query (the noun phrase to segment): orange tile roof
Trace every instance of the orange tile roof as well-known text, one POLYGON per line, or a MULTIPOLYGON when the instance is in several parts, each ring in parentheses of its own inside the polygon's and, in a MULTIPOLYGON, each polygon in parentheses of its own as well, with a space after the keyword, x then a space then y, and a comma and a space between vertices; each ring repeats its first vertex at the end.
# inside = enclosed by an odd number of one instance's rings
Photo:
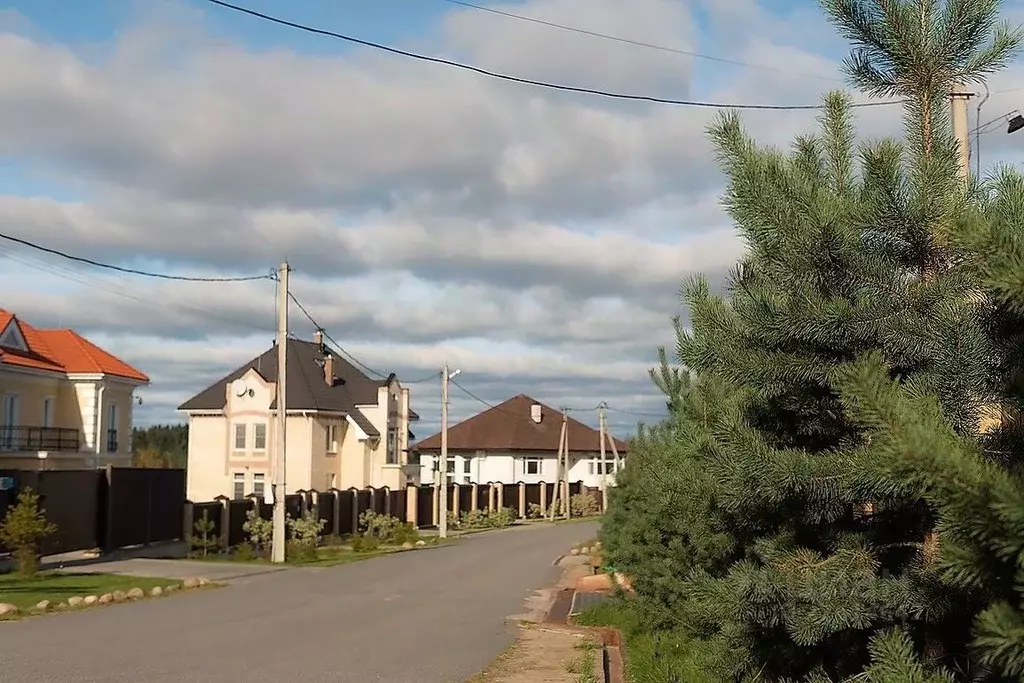
POLYGON ((0 363, 44 370, 75 374, 105 374, 149 383, 149 379, 146 375, 104 350, 70 329, 37 329, 17 318, 14 314, 0 309, 0 334, 11 324, 15 324, 25 340, 28 350, 0 347, 0 363))

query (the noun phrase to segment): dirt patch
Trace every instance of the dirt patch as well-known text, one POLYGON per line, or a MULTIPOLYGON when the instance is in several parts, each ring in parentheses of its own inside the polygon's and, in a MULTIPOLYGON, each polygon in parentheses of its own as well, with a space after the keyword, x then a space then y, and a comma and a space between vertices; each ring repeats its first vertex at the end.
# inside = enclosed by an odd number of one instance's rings
POLYGON ((468 683, 597 683, 602 679, 600 642, 591 632, 565 627, 553 627, 529 625, 521 628, 519 636, 514 646, 499 658, 485 671, 473 678, 468 683))

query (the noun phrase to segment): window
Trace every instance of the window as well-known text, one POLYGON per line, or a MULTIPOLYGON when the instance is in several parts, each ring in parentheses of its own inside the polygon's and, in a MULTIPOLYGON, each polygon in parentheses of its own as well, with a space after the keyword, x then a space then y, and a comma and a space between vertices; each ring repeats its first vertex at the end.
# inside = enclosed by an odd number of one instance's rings
POLYGON ((234 450, 238 451, 242 451, 246 449, 246 424, 234 424, 234 450))
POLYGON ((254 425, 254 450, 259 451, 265 451, 267 447, 267 425, 264 423, 259 423, 254 425))
POLYGON ((54 399, 51 397, 46 397, 43 401, 43 415, 42 426, 45 428, 53 427, 54 417, 53 413, 54 403, 54 399))
POLYGON ((8 394, 3 396, 2 411, 0 415, 0 420, 2 420, 2 432, 0 432, 0 446, 6 449, 10 449, 14 447, 17 433, 18 411, 18 396, 15 394, 8 394))
POLYGON ((464 474, 468 475, 471 474, 472 459, 467 457, 463 459, 464 467, 464 474))
POLYGON ((118 415, 116 402, 108 405, 107 444, 107 452, 116 452, 118 449, 118 415))
POLYGON ((529 458, 524 460, 524 473, 528 475, 541 475, 541 460, 538 458, 529 458))
MULTIPOLYGON (((602 474, 601 460, 593 460, 588 463, 588 470, 589 474, 602 474)), ((615 464, 613 459, 607 459, 604 464, 604 470, 603 474, 615 474, 615 464)))
POLYGON ((399 464, 398 449, 398 432, 397 427, 388 427, 386 462, 388 464, 399 464))
POLYGON ((328 424, 326 427, 326 453, 337 453, 337 424, 328 424))
POLYGON ((447 471, 450 475, 455 473, 455 462, 453 458, 449 458, 447 464, 447 471))
POLYGON ((233 476, 233 498, 237 500, 240 499, 244 499, 245 495, 245 473, 235 473, 233 476))
POLYGON ((253 486, 252 491, 253 495, 261 499, 265 498, 265 475, 261 473, 255 473, 253 476, 253 486))

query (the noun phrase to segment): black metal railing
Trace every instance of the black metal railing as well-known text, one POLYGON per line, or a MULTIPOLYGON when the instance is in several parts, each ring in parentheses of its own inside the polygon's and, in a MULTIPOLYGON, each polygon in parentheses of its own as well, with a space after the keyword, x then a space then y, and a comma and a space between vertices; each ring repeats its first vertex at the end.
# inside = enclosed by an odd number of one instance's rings
POLYGON ((79 430, 70 428, 42 427, 19 425, 0 426, 0 450, 7 451, 79 451, 80 444, 79 430))
POLYGON ((106 448, 107 452, 113 453, 118 451, 118 437, 117 439, 118 430, 114 429, 108 429, 107 431, 106 448))

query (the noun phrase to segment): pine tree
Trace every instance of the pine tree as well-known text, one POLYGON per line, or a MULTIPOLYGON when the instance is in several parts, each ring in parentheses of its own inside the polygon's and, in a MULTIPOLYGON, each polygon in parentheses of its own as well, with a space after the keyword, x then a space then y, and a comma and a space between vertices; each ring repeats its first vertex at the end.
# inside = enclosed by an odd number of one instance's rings
POLYGON ((738 116, 724 115, 710 131, 729 182, 725 204, 750 248, 720 298, 699 278, 686 289, 693 330, 679 334, 678 357, 700 380, 688 402, 705 403, 707 418, 681 439, 682 424, 674 422, 669 440, 640 449, 646 473, 630 473, 617 493, 608 525, 609 552, 627 563, 642 601, 672 615, 661 618, 733 652, 724 679, 835 681, 858 675, 876 681, 931 681, 954 675, 964 681, 983 675, 969 655, 970 623, 962 617, 977 610, 979 597, 944 580, 936 562, 935 507, 916 485, 879 476, 868 427, 851 415, 838 390, 855 359, 873 352, 885 365, 887 376, 912 396, 936 396, 936 417, 957 438, 974 439, 981 410, 999 386, 992 372, 1003 360, 987 302, 979 299, 979 270, 951 236, 981 198, 977 188, 961 186, 943 98, 954 81, 973 81, 1003 65, 1019 44, 1019 34, 996 24, 997 1, 989 0, 905 1, 825 1, 825 9, 857 48, 846 64, 855 85, 906 99, 907 145, 888 140, 855 148, 849 103, 841 94, 828 95, 819 136, 798 138, 790 153, 760 148, 743 132, 738 116), (701 554, 714 537, 719 555, 701 554))

